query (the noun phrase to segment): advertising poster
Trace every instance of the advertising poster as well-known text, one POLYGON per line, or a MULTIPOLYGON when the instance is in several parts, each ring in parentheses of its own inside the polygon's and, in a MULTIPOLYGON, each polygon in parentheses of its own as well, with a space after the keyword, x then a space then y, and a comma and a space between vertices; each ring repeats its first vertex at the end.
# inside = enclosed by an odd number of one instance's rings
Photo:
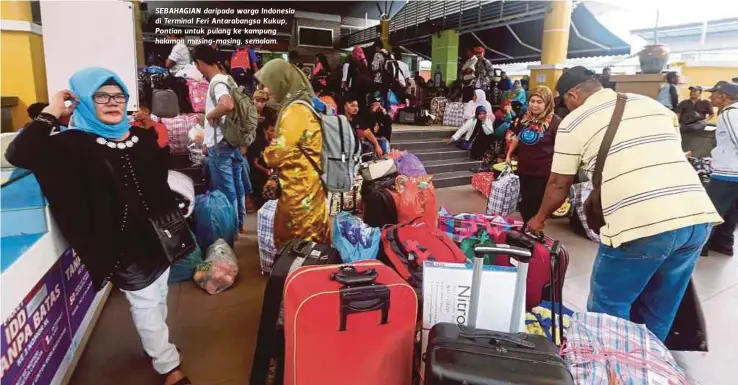
POLYGON ((59 366, 71 345, 71 336, 65 301, 62 274, 59 263, 55 263, 41 280, 3 323, 0 329, 1 336, 0 355, 0 385, 22 385, 49 384, 56 373, 59 366))
POLYGON ((61 270, 63 275, 63 283, 66 307, 69 319, 70 333, 73 338, 75 336, 96 295, 90 275, 81 262, 80 258, 72 249, 68 249, 60 259, 61 270))

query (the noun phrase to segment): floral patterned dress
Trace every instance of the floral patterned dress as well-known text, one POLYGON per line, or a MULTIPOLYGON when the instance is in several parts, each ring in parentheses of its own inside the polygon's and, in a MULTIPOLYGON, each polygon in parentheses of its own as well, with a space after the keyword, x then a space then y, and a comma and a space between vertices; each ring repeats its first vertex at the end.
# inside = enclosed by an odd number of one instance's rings
POLYGON ((320 124, 308 107, 298 104, 293 104, 285 108, 277 125, 279 131, 276 145, 271 145, 266 148, 263 155, 268 167, 278 169, 281 191, 274 222, 274 236, 275 246, 279 248, 294 238, 309 240, 319 243, 330 243, 330 227, 325 192, 322 187, 319 175, 299 147, 303 149, 317 165, 321 163, 322 135, 320 124))

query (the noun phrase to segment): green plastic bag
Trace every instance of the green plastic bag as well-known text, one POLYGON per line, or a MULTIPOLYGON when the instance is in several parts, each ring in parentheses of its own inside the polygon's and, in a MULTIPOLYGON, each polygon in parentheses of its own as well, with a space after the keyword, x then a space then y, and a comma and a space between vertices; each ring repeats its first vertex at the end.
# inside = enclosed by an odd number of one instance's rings
MULTIPOLYGON (((474 247, 480 245, 493 245, 494 243, 485 229, 480 229, 476 235, 470 237, 463 240, 460 245, 460 248, 465 255, 468 261, 472 263, 475 256, 474 247)), ((485 254, 484 257, 484 265, 494 265, 493 255, 485 254)))

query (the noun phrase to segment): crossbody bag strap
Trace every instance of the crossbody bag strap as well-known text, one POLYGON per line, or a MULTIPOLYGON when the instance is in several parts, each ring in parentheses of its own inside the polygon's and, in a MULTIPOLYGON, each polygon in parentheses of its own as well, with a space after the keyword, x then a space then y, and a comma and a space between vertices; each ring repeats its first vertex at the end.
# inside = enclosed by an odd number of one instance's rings
POLYGON ((602 173, 604 166, 606 160, 613 141, 623 116, 625 105, 628 97, 622 93, 618 93, 614 111, 601 143, 595 165, 592 181, 594 189, 599 190, 602 183, 602 173))

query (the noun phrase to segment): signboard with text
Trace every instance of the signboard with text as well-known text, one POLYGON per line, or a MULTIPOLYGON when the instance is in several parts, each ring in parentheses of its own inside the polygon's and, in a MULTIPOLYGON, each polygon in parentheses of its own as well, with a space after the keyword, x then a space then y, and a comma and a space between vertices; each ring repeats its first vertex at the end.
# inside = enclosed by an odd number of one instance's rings
POLYGON ((0 328, 0 385, 45 385, 51 383, 70 348, 84 317, 89 310, 96 293, 93 288, 89 274, 84 268, 76 254, 70 248, 59 259, 3 323, 0 328))

